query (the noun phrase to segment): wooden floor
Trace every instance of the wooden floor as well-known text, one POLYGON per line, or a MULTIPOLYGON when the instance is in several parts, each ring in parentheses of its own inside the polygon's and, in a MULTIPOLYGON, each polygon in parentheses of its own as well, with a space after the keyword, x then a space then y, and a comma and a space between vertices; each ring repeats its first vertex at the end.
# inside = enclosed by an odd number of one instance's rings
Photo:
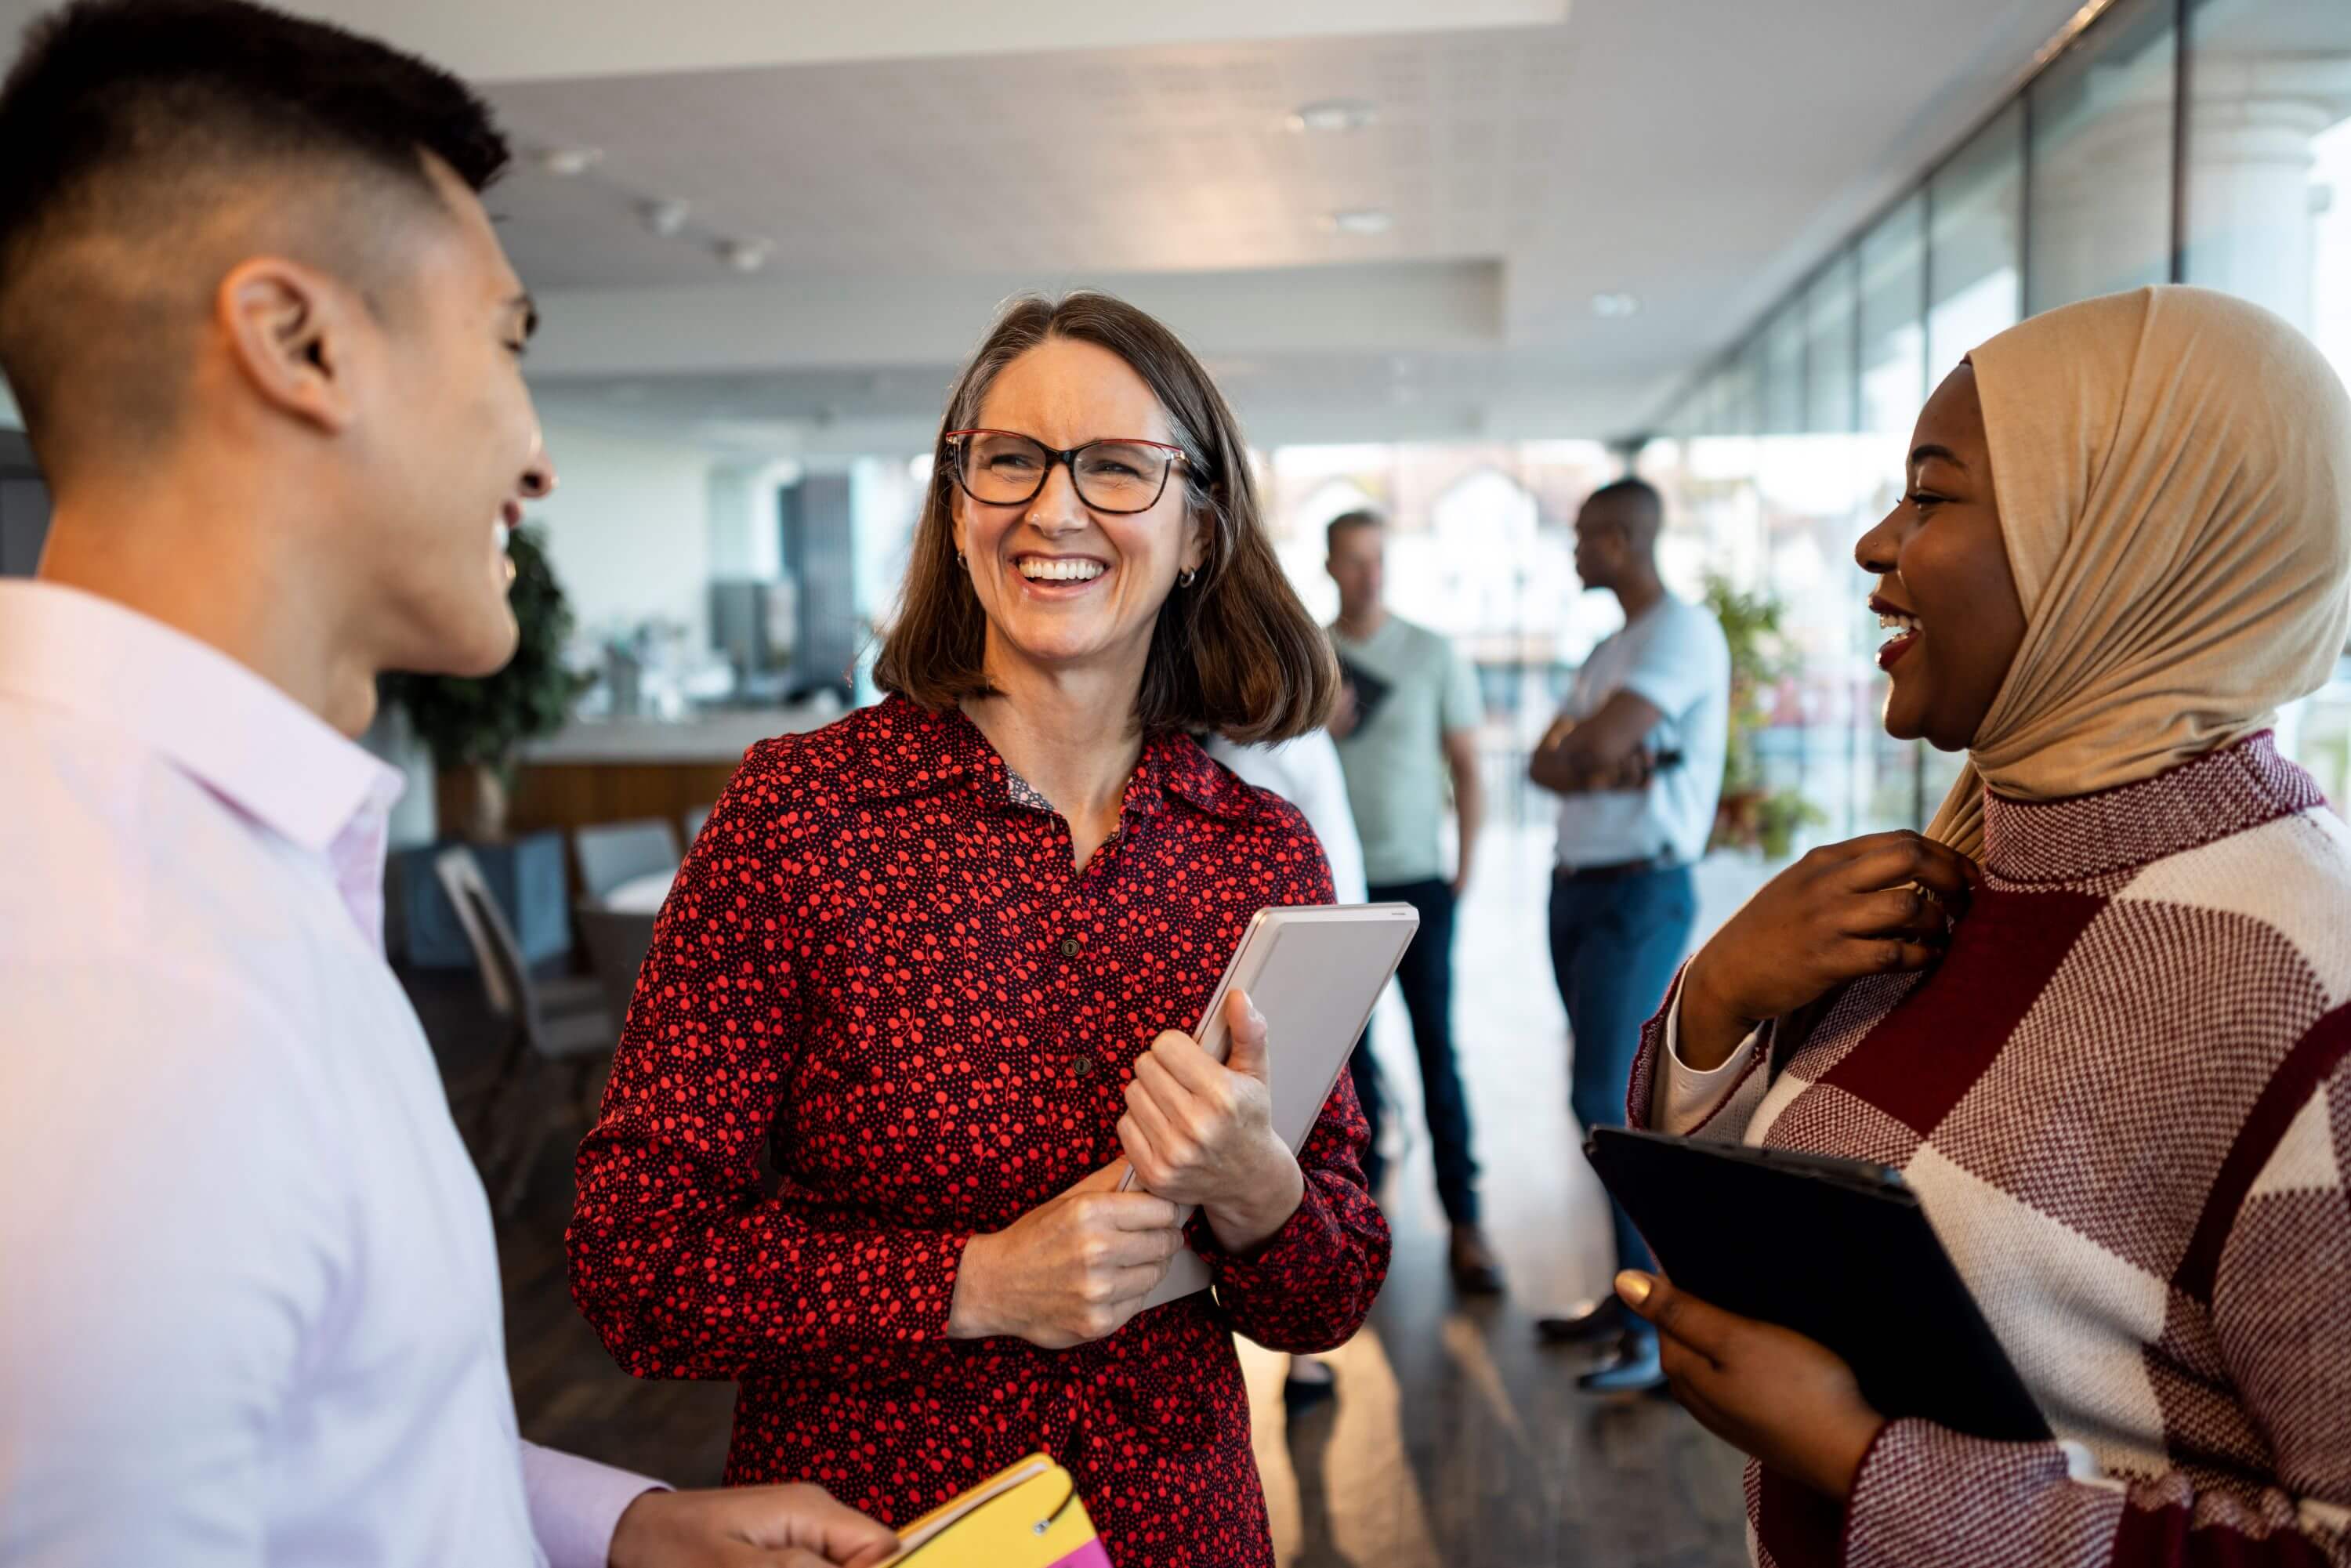
MULTIPOLYGON (((1495 1303, 1456 1301, 1444 1279, 1442 1224, 1430 1185, 1425 1138, 1416 1137, 1384 1196, 1396 1237, 1394 1271, 1364 1332, 1333 1356, 1341 1396, 1290 1427, 1279 1399, 1282 1358, 1241 1345, 1255 1405, 1257 1444, 1282 1563, 1303 1568, 1485 1568, 1544 1563, 1703 1568, 1745 1563, 1738 1457, 1662 1399, 1593 1400, 1573 1386, 1583 1356, 1535 1345, 1531 1321, 1544 1309, 1604 1289, 1608 1246, 1597 1187, 1573 1152, 1578 1135, 1565 1110, 1566 1036, 1544 949, 1541 910, 1549 879, 1539 835, 1497 833, 1481 856, 1482 880, 1460 922, 1458 1029, 1477 1126, 1489 1226, 1510 1271, 1510 1296, 1495 1303)), ((730 1385, 633 1382, 615 1369, 568 1299, 560 1237, 570 1200, 568 1135, 549 1145, 521 1215, 500 1231, 512 1380, 525 1436, 689 1485, 715 1482, 723 1460, 733 1394, 730 1385)), ((463 1084, 482 1060, 486 1030, 470 977, 412 977, 411 988, 454 1082, 463 1084)), ((1384 1012, 1374 1032, 1409 1123, 1417 1124, 1416 1087, 1399 1012, 1384 1012)), ((1701 921, 1719 918, 1740 891, 1738 873, 1701 883, 1701 921)))

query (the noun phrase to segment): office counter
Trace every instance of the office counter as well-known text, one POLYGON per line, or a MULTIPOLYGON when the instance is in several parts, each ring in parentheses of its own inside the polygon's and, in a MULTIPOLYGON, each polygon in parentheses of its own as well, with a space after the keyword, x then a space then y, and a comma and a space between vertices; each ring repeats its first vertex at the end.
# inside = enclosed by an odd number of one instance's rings
POLYGON ((764 738, 820 727, 840 715, 840 706, 799 705, 782 708, 710 711, 680 720, 631 717, 577 721, 557 735, 524 747, 515 782, 510 821, 517 832, 546 829, 566 831, 590 824, 654 817, 676 825, 689 810, 709 807, 730 779, 746 750, 764 738))

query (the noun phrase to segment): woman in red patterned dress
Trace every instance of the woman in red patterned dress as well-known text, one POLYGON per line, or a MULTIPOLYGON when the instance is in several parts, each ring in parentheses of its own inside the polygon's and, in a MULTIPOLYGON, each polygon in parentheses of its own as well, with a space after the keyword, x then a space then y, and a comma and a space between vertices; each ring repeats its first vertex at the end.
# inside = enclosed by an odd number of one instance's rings
POLYGON ((1115 299, 1087 294, 1011 305, 952 392, 900 611, 875 672, 889 699, 824 729, 755 747, 700 836, 660 917, 598 1124, 581 1146, 569 1253, 574 1296, 621 1364, 635 1375, 739 1381, 727 1480, 805 1479, 900 1524, 1032 1450, 1068 1465, 1120 1568, 1273 1563, 1233 1333, 1293 1354, 1332 1349, 1357 1331, 1385 1273, 1390 1239, 1359 1171, 1366 1125, 1343 1079, 1295 1156, 1270 1130, 1261 1023, 1238 1004, 1230 1065, 1217 1064, 1188 1036, 1249 917, 1262 906, 1330 902, 1325 858, 1297 810, 1208 761, 1192 734, 1279 740, 1320 725, 1337 685, 1331 654, 1272 557, 1238 425, 1197 361, 1157 322, 1115 299), (1146 1312, 1140 1305, 1181 1245, 1207 1260, 1215 1290, 1146 1312), (1200 1206, 1179 1233, 1175 1202, 1200 1206))

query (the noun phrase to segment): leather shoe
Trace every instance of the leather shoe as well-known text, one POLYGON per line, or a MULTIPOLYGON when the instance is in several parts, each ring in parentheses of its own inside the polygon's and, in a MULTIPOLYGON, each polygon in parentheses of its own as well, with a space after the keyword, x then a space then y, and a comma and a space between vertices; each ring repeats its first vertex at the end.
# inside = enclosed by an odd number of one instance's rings
POLYGON ((1337 1398, 1336 1375, 1327 1363, 1313 1360, 1311 1364, 1315 1370, 1304 1370, 1308 1358, 1294 1358, 1282 1387, 1282 1399, 1286 1413, 1292 1419, 1337 1398))
POLYGON ((1448 1264, 1455 1290, 1463 1295, 1490 1297, 1504 1293, 1504 1283, 1499 1266, 1479 1228, 1473 1224, 1457 1224, 1452 1228, 1448 1249, 1448 1264))
POLYGON ((1581 1302, 1565 1313, 1538 1317, 1535 1327, 1539 1342, 1545 1344, 1583 1343, 1625 1333, 1629 1320, 1622 1301, 1613 1293, 1599 1300, 1581 1302))
POLYGON ((1625 1334, 1621 1340, 1613 1356, 1579 1377, 1578 1385, 1583 1392, 1604 1395, 1651 1393, 1663 1389, 1667 1383, 1661 1367, 1658 1343, 1653 1335, 1625 1334))

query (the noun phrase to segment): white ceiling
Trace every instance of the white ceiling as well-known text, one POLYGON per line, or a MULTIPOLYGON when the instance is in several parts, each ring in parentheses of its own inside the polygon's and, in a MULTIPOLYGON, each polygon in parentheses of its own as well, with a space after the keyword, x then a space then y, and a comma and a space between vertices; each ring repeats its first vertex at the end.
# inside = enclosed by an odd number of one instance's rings
POLYGON ((726 449, 818 452, 927 445, 948 378, 1004 295, 1025 287, 1112 287, 1162 315, 1215 363, 1256 440, 1625 434, 1655 417, 1675 386, 2002 94, 2081 0, 1198 0, 1186 6, 1105 6, 1097 0, 664 0, 656 7, 622 0, 309 0, 301 6, 421 50, 482 81, 520 145, 600 148, 599 165, 568 180, 524 162, 491 202, 547 321, 533 373, 549 418, 681 435, 726 449), (1280 121, 1302 104, 1340 98, 1372 103, 1379 121, 1353 133, 1296 134, 1280 121), (687 202, 691 221, 674 238, 647 233, 636 207, 652 196, 687 202), (737 276, 714 252, 728 238, 771 242, 767 269, 737 276), (1329 214, 1380 208, 1394 225, 1377 236, 1331 233, 1329 214), (1644 303, 1628 321, 1596 319, 1592 296, 1622 290, 1644 303))

